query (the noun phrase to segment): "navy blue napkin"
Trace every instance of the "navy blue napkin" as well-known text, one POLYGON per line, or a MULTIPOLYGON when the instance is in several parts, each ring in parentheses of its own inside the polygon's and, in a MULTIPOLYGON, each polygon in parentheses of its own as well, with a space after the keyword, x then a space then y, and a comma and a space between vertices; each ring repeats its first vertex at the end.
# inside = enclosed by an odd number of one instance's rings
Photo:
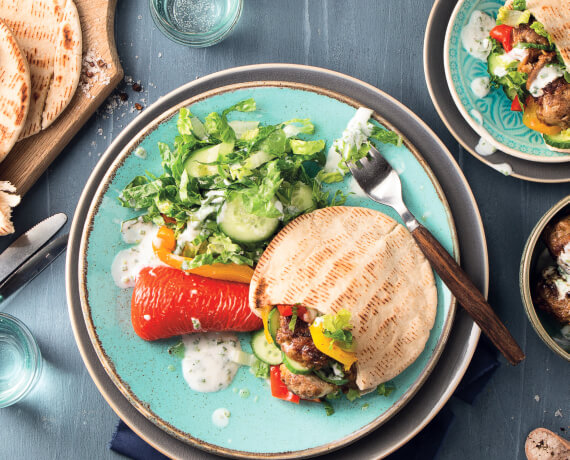
MULTIPOLYGON (((423 430, 404 446, 386 459, 388 460, 424 460, 435 459, 454 418, 454 414, 447 404, 423 430)), ((482 336, 469 368, 455 392, 454 396, 459 398, 471 405, 476 397, 488 382, 495 370, 499 365, 494 347, 482 336)), ((134 460, 162 460, 167 458, 136 435, 123 421, 120 419, 109 445, 110 449, 134 460)))

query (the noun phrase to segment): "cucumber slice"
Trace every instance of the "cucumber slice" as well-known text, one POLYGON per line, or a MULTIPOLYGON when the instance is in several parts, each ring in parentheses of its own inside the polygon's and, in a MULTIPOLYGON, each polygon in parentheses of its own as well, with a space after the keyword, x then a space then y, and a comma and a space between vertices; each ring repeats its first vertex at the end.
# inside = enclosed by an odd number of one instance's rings
POLYGON ((277 228, 279 223, 279 219, 259 216, 250 213, 246 211, 241 195, 235 192, 223 205, 218 215, 217 222, 221 230, 234 241, 242 243, 256 243, 266 240, 272 236, 277 228))
POLYGON ((289 371, 293 372, 292 373, 304 375, 311 373, 311 369, 296 361, 287 356, 284 352, 282 358, 283 362, 289 371))
POLYGON ((262 361, 268 364, 273 365, 278 365, 282 363, 282 355, 280 350, 273 344, 268 343, 263 330, 260 330, 255 333, 252 338, 251 343, 252 350, 255 356, 262 361))
POLYGON ((557 134, 551 135, 543 134, 544 141, 549 145, 558 149, 570 149, 570 129, 566 129, 557 134))
POLYGON ((295 207, 299 212, 303 212, 311 208, 315 207, 312 195, 312 188, 308 185, 302 182, 298 181, 293 186, 291 198, 291 206, 295 207))
POLYGON ((198 178, 210 176, 218 174, 218 166, 206 164, 217 161, 220 155, 225 155, 233 151, 234 143, 222 143, 211 146, 204 147, 195 151, 185 162, 185 169, 190 176, 198 178))
POLYGON ((251 136, 255 137, 258 131, 257 130, 259 123, 258 121, 236 121, 238 120, 229 122, 230 127, 234 130, 235 135, 237 139, 241 139, 248 140, 251 136), (256 133, 252 133, 253 130, 256 133))
POLYGON ((505 54, 496 54, 492 53, 488 58, 488 71, 491 75, 500 77, 502 78, 504 73, 507 71, 517 67, 518 61, 511 58, 505 54))
POLYGON ((314 374, 322 380, 328 383, 336 385, 343 385, 347 383, 348 383, 348 379, 347 379, 343 377, 339 377, 332 373, 329 374, 324 372, 324 371, 320 369, 318 370, 313 370, 314 374))
POLYGON ((278 308, 273 308, 270 312, 268 316, 268 330, 276 346, 280 348, 276 340, 276 333, 279 328, 280 324, 280 314, 278 308))

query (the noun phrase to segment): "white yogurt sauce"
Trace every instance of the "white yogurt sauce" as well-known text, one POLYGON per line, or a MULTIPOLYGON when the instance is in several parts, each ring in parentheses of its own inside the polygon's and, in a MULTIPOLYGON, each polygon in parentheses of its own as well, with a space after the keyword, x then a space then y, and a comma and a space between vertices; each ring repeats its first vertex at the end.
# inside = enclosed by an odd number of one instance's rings
POLYGON ((474 109, 472 109, 469 113, 476 122, 481 125, 483 124, 483 120, 482 115, 478 110, 474 109))
POLYGON ((323 169, 327 173, 337 172, 341 172, 338 165, 342 158, 340 154, 336 150, 334 145, 330 147, 330 148, 327 154, 327 160, 325 165, 323 169))
POLYGON ((214 425, 220 428, 222 428, 226 427, 229 423, 229 419, 231 415, 230 411, 228 409, 224 408, 217 408, 212 414, 212 421, 214 425))
POLYGON ((145 267, 163 265, 162 263, 154 253, 152 246, 152 242, 158 231, 158 226, 151 223, 145 223, 140 219, 128 221, 123 223, 121 230, 123 241, 128 244, 137 244, 127 249, 120 251, 115 257, 112 264, 111 271, 115 284, 119 287, 123 289, 134 287, 139 272, 145 267))
POLYGON ((563 76, 564 72, 560 66, 556 65, 546 65, 541 69, 536 77, 532 82, 530 86, 529 91, 534 97, 539 97, 544 94, 543 89, 549 84, 555 80, 563 76))
POLYGON ((507 176, 511 175, 513 171, 511 165, 507 163, 500 163, 496 164, 490 164, 490 166, 499 172, 506 176, 507 176))
POLYGON ((478 77, 472 81, 470 86, 473 93, 479 98, 483 98, 488 95, 490 88, 490 77, 478 77))
POLYGON ((492 48, 492 44, 489 37, 489 33, 492 28, 495 27, 495 20, 488 15, 480 11, 474 11, 471 15, 468 23, 463 29, 461 33, 461 38, 464 49, 472 56, 477 59, 484 61, 486 60, 492 48))
POLYGON ((563 300, 570 291, 570 275, 561 269, 557 269, 556 267, 551 266, 544 269, 542 273, 543 278, 549 280, 554 283, 557 289, 558 293, 558 299, 563 300))
POLYGON ((479 141, 475 147, 475 151, 480 155, 483 156, 487 156, 491 155, 496 152, 497 149, 486 140, 485 139, 481 137, 479 141))
POLYGON ((147 152, 144 148, 139 146, 139 147, 136 148, 134 152, 134 155, 142 159, 146 159, 147 157, 147 152))
POLYGON ((364 107, 360 107, 348 123, 340 139, 335 140, 334 145, 343 158, 347 158, 349 152, 351 148, 359 149, 362 145, 368 141, 368 137, 371 135, 373 126, 369 121, 370 118, 373 112, 372 110, 364 107))
POLYGON ((557 259, 557 262, 561 269, 570 275, 570 243, 567 243, 564 248, 560 254, 557 259))
POLYGON ((234 350, 241 349, 238 337, 232 332, 211 332, 181 336, 186 350, 182 362, 182 371, 185 380, 192 389, 199 392, 215 392, 227 387, 231 382, 240 366, 231 360, 234 350))

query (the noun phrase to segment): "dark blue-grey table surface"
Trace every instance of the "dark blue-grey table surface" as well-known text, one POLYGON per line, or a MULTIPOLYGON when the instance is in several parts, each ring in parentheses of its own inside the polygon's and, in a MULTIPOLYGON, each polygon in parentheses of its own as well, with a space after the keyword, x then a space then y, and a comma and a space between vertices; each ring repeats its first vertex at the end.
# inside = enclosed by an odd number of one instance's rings
MULTIPOLYGON (((437 459, 524 459, 524 440, 529 431, 542 425, 559 433, 568 429, 570 413, 569 364, 549 351, 533 331, 523 311, 518 286, 518 269, 523 246, 534 224, 551 205, 570 192, 570 184, 555 185, 531 183, 504 176, 481 163, 461 148, 440 120, 429 97, 423 73, 422 51, 425 26, 433 2, 426 0, 303 0, 247 0, 240 22, 230 36, 219 45, 204 49, 189 49, 169 41, 153 25, 146 0, 120 0, 116 11, 115 38, 125 74, 141 82, 144 92, 136 93, 123 81, 117 89, 129 93, 128 103, 107 112, 104 105, 84 126, 14 211, 14 220, 19 233, 52 213, 64 212, 71 218, 84 185, 103 152, 120 132, 139 113, 132 108, 137 101, 145 107, 182 84, 216 71, 240 65, 274 62, 306 64, 340 71, 369 83, 394 96, 420 116, 446 144, 467 177, 479 205, 487 237, 490 266, 489 300, 527 354, 526 360, 516 368, 503 364, 473 406, 452 400, 452 409, 457 415, 437 459)), ((67 313, 64 272, 64 256, 60 258, 8 303, 5 311, 22 319, 35 335, 45 359, 45 372, 37 389, 22 403, 0 410, 0 458, 25 459, 120 458, 106 447, 118 419, 90 378, 76 346, 67 313)), ((1 251, 13 238, 0 240, 1 251)))

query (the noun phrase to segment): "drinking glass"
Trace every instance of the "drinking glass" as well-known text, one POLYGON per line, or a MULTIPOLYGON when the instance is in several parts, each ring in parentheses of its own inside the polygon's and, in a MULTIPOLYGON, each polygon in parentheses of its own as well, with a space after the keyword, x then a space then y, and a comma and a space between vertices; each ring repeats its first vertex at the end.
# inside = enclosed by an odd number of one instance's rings
POLYGON ((0 408, 9 406, 19 401, 28 394, 38 381, 42 367, 42 359, 38 345, 27 327, 19 319, 4 313, 0 313, 0 408))
POLYGON ((193 47, 206 47, 218 43, 226 37, 237 23, 241 15, 244 0, 150 0, 150 7, 152 18, 159 29, 172 40, 181 44, 193 47))

